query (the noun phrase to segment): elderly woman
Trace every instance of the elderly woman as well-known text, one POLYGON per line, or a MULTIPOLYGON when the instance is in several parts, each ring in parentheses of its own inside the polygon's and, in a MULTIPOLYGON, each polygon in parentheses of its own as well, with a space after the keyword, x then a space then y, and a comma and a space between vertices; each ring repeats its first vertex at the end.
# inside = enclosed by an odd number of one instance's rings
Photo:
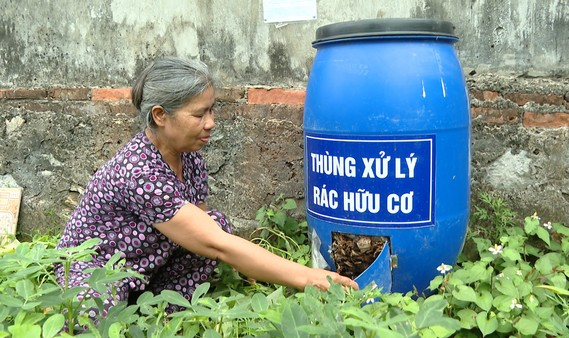
MULTIPOLYGON (((105 302, 105 312, 119 301, 126 300, 131 293, 150 291, 157 294, 164 290, 174 290, 189 298, 198 285, 209 279, 219 259, 226 262, 242 273, 254 279, 293 287, 302 290, 310 284, 324 290, 329 287, 328 276, 336 283, 355 288, 357 284, 350 279, 333 272, 304 266, 282 258, 240 237, 231 234, 231 223, 221 212, 207 209, 206 202, 208 191, 206 166, 199 150, 209 142, 214 123, 215 88, 208 69, 203 63, 174 57, 168 57, 155 61, 140 74, 132 89, 132 101, 145 122, 146 128, 137 134, 105 164, 96 172, 88 184, 81 200, 66 226, 57 247, 62 248, 77 246, 88 239, 97 238, 101 240, 96 249, 97 253, 91 262, 73 262, 69 274, 68 286, 81 286, 89 276, 83 271, 92 267, 102 267, 116 252, 121 252, 126 264, 144 276, 143 280, 132 278, 121 282, 115 295, 110 293, 105 302)), ((65 285, 63 266, 56 266, 56 273, 60 284, 65 285)), ((97 310, 90 310, 90 315, 95 316, 97 310)), ((178 310, 174 305, 168 311, 178 310)))

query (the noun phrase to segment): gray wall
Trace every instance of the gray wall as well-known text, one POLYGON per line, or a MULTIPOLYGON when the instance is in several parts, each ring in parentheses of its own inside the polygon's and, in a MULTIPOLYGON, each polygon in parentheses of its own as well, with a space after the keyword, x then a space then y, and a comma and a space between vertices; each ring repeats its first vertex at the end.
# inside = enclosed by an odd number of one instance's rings
POLYGON ((0 20, 0 87, 33 87, 58 84, 69 86, 127 86, 133 77, 148 60, 160 55, 174 54, 200 58, 211 66, 224 85, 256 84, 282 86, 305 86, 314 52, 311 45, 316 27, 338 21, 390 17, 424 17, 449 20, 455 24, 457 34, 461 39, 457 46, 463 67, 481 72, 501 72, 539 76, 568 76, 569 66, 566 57, 569 46, 569 6, 566 0, 514 0, 505 2, 494 0, 424 0, 372 1, 318 0, 318 20, 292 23, 279 28, 274 24, 264 24, 262 1, 230 0, 157 1, 149 0, 102 0, 86 1, 64 0, 1 0, 4 14, 0 20))
POLYGON ((224 89, 217 131, 211 146, 205 149, 212 176, 212 204, 230 215, 238 226, 249 228, 254 224, 255 211, 281 193, 302 201, 302 106, 297 104, 248 105, 247 87, 304 89, 315 53, 311 45, 316 28, 325 24, 349 20, 396 17, 425 17, 453 21, 460 40, 456 47, 473 95, 473 192, 493 191, 509 200, 522 214, 537 211, 555 220, 569 222, 569 139, 567 113, 569 90, 569 6, 566 0, 514 0, 505 2, 493 0, 431 0, 366 1, 318 0, 318 20, 275 25, 263 22, 262 0, 226 0, 165 1, 145 0, 100 0, 86 1, 64 0, 0 0, 3 15, 0 19, 0 89, 4 90, 0 98, 0 177, 14 179, 24 190, 20 227, 22 232, 58 230, 73 206, 92 172, 139 128, 127 101, 103 103, 92 100, 92 89, 100 87, 127 88, 135 75, 151 60, 162 55, 181 55, 199 58, 210 65, 224 89), (535 115, 559 120, 554 124, 535 123, 535 115), (53 94, 53 88, 64 88, 74 95, 53 94), (526 101, 516 100, 515 95, 529 95, 526 101), (538 99, 551 96, 560 99, 554 102, 538 99))

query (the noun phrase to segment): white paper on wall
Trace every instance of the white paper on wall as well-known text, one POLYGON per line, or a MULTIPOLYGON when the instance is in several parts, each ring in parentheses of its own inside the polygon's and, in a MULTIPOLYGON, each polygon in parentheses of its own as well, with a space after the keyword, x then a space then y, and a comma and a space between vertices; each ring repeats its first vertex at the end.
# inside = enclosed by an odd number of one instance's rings
POLYGON ((264 23, 271 23, 275 22, 277 23, 295 21, 317 20, 317 11, 316 0, 263 0, 264 23))

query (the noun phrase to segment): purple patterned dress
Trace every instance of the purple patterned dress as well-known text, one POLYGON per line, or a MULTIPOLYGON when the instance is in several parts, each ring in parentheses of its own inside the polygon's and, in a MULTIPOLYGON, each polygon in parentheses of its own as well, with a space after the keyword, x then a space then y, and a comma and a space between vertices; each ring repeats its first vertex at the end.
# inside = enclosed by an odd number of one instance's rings
MULTIPOLYGON (((104 303, 104 317, 109 308, 119 301, 126 300, 131 292, 151 291, 156 294, 164 290, 178 291, 188 300, 198 285, 210 277, 217 263, 213 260, 191 253, 170 240, 153 227, 153 223, 169 221, 186 202, 198 205, 204 202, 208 194, 207 174, 204 160, 198 152, 183 153, 183 166, 184 182, 178 179, 175 173, 163 159, 158 150, 141 131, 99 169, 88 184, 81 200, 68 223, 58 244, 58 248, 74 247, 91 238, 98 238, 102 240, 96 248, 97 253, 91 262, 73 262, 68 282, 69 287, 86 285, 84 280, 90 276, 84 273, 87 268, 102 267, 115 253, 120 252, 127 265, 143 275, 145 280, 132 278, 126 279, 115 285, 115 297, 108 287, 108 296, 104 303)), ((226 217, 218 211, 207 211, 225 232, 231 232, 231 225, 226 217)), ((58 264, 55 269, 59 285, 65 285, 64 268, 58 264)), ((94 317, 98 311, 89 309, 89 316, 94 317)), ((169 312, 178 310, 177 306, 170 306, 169 312)), ((98 296, 97 292, 90 290, 87 294, 98 296)))

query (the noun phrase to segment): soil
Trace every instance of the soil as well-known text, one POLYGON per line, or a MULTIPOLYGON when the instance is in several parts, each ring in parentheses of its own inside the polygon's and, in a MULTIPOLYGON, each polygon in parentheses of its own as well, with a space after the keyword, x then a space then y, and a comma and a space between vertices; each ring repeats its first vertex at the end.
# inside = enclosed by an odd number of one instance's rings
POLYGON ((380 254, 387 241, 387 237, 379 236, 355 235, 332 232, 332 245, 331 256, 335 263, 337 272, 342 275, 346 276, 353 279, 357 277, 369 267, 380 254))

